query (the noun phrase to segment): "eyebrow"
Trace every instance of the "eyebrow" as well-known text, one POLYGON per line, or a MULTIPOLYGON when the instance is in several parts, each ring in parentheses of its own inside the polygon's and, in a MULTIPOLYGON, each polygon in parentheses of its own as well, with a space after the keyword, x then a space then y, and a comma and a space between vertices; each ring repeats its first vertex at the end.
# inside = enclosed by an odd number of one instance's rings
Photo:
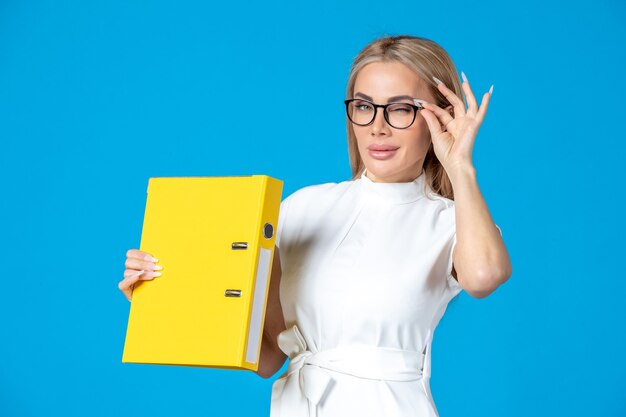
MULTIPOLYGON (((394 102, 396 102, 400 100, 413 100, 413 97, 406 95, 400 95, 398 96, 394 96, 389 98, 387 102, 389 103, 394 102)), ((358 97, 364 98, 366 100, 373 101, 372 97, 369 96, 365 94, 358 92, 355 94, 355 98, 358 97)))

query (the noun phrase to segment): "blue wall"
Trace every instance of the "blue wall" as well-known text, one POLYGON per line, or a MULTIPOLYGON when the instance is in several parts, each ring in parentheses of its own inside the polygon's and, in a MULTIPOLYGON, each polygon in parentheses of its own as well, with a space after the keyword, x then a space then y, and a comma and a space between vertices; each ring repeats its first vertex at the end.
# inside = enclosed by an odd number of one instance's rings
POLYGON ((451 303, 434 337, 432 389, 441 416, 626 416, 626 359, 624 252, 624 147, 626 7, 622 1, 580 2, 525 1, 516 5, 505 2, 343 2, 231 2, 217 7, 206 2, 115 1, 3 1, 0 5, 0 253, 2 265, 0 315, 0 416, 213 416, 268 416, 271 382, 249 372, 120 363, 130 305, 116 287, 123 274, 126 249, 139 247, 147 181, 150 176, 197 176, 267 174, 285 180, 284 196, 306 185, 349 179, 343 101, 350 62, 365 44, 381 35, 406 33, 433 39, 445 47, 480 97, 494 83, 493 99, 473 150, 479 185, 511 253, 513 277, 487 299, 474 299, 464 292, 451 303))

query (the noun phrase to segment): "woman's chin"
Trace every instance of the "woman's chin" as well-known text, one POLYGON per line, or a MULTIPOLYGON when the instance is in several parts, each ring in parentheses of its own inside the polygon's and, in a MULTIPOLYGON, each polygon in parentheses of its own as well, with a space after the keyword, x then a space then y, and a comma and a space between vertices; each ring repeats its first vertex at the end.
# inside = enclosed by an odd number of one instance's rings
POLYGON ((370 164, 367 169, 368 173, 368 177, 373 178, 377 181, 382 182, 396 182, 393 180, 399 176, 397 170, 391 169, 388 167, 380 167, 375 164, 370 164))
POLYGON ((420 174, 416 172, 414 173, 399 167, 389 161, 375 161, 370 160, 366 165, 368 176, 371 180, 373 178, 378 182, 411 182, 420 174))

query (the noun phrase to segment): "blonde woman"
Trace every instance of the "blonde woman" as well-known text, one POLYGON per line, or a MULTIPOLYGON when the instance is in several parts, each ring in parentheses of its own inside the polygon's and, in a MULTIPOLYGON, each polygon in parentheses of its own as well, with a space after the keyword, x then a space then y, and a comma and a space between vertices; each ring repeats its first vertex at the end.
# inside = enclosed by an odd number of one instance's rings
MULTIPOLYGON (((347 181, 309 186, 294 192, 282 202, 260 362, 258 374, 266 378, 273 376, 290 357, 288 370, 273 384, 270 417, 438 416, 429 386, 431 349, 434 331, 451 299, 464 290, 476 299, 486 297, 511 276, 512 266, 498 227, 493 221, 478 186, 471 155, 475 139, 487 110, 492 90, 484 94, 479 106, 464 73, 459 81, 456 68, 445 50, 431 40, 410 36, 380 37, 365 47, 355 59, 348 79, 346 105, 348 145, 353 178, 347 181)), ((127 255, 125 278, 118 286, 130 300, 133 283, 140 279, 153 279, 158 272, 151 254, 131 249, 127 255)))

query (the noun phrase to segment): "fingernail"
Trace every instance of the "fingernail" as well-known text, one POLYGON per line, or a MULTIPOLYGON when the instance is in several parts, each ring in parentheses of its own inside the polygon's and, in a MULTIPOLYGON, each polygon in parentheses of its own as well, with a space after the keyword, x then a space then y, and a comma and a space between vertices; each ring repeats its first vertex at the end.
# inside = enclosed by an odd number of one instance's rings
POLYGON ((154 263, 158 262, 158 259, 153 257, 150 257, 148 260, 152 262, 156 262, 154 263))
POLYGON ((153 269, 154 270, 161 270, 164 268, 160 265, 155 265, 153 269))
POLYGON ((493 85, 492 85, 489 90, 490 96, 492 93, 493 89, 493 85))
POLYGON ((438 85, 442 83, 442 81, 437 78, 433 76, 433 78, 437 84, 438 85))
POLYGON ((462 70, 461 74, 463 81, 467 83, 468 81, 463 71, 462 70))
POLYGON ((158 277, 162 275, 162 273, 158 272, 157 272, 153 273, 154 278, 155 277, 158 277))

